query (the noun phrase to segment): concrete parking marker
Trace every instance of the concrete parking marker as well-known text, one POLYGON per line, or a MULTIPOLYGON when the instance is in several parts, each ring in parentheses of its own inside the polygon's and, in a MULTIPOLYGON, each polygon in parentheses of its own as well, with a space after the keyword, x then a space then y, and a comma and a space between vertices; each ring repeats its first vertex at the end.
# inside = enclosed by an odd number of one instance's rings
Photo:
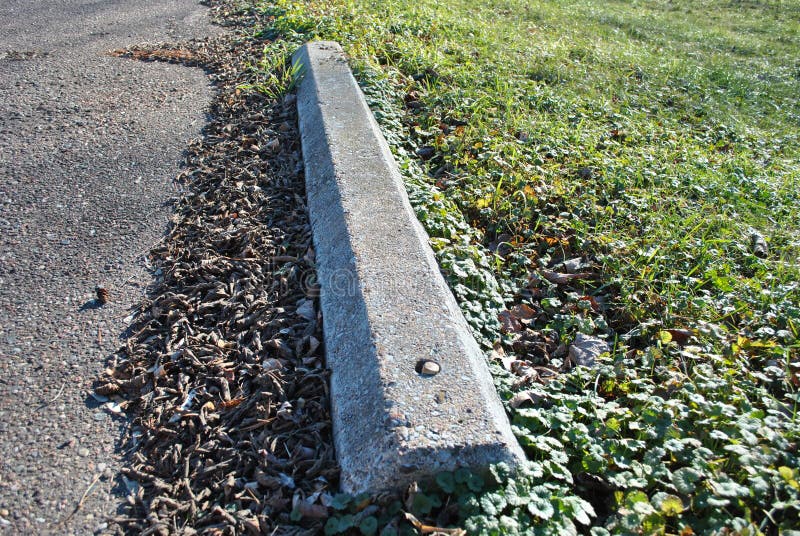
POLYGON ((349 68, 343 50, 334 42, 311 42, 296 51, 293 62, 301 67, 298 103, 310 217, 313 231, 324 324, 326 359, 331 372, 331 390, 334 439, 341 470, 341 490, 352 493, 400 488, 410 481, 460 467, 484 470, 489 464, 502 461, 513 465, 525 457, 514 437, 491 378, 486 361, 439 269, 425 232, 413 213, 395 160, 349 68))

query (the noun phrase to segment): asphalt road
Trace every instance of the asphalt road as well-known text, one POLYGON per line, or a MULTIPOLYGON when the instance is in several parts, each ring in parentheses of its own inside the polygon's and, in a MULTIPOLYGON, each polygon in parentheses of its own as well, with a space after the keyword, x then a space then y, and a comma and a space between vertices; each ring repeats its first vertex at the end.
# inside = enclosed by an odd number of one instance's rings
POLYGON ((43 534, 87 534, 107 532, 107 518, 116 514, 122 490, 118 476, 121 434, 127 424, 90 396, 92 383, 120 343, 130 307, 137 302, 151 278, 144 266, 144 253, 164 234, 176 192, 171 182, 178 171, 186 141, 199 135, 205 120, 204 111, 212 95, 207 78, 201 70, 111 57, 105 52, 137 43, 175 41, 219 31, 207 24, 206 11, 194 0, 1 0, 0 5, 0 533, 43 534), (103 283, 110 291, 111 304, 93 308, 94 286, 103 283))

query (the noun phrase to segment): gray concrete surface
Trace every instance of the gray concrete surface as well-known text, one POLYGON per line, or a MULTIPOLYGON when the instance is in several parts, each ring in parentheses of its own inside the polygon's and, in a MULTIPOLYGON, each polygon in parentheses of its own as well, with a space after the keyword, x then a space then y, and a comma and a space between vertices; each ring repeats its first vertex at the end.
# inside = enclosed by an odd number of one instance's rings
POLYGON ((143 254, 164 234, 175 192, 170 180, 177 174, 187 140, 198 135, 205 121, 204 110, 213 93, 202 71, 164 64, 142 63, 105 55, 108 50, 144 42, 173 41, 214 32, 197 0, 2 0, 0 12, 0 534, 88 534, 105 532, 107 515, 116 515, 115 476, 119 463, 118 441, 127 421, 113 416, 89 395, 92 382, 121 341, 130 306, 137 302, 150 278, 143 265, 143 254), (86 307, 97 284, 107 285, 112 302, 101 308, 86 307), (81 510, 65 521, 85 495, 81 510))
POLYGON ((484 358, 440 272, 424 230, 414 216, 395 160, 351 73, 340 47, 333 42, 314 42, 298 50, 294 60, 305 68, 297 95, 310 216, 313 229, 324 322, 326 357, 331 373, 334 438, 342 473, 341 488, 349 493, 400 488, 409 481, 458 467, 485 468, 491 462, 507 461, 513 465, 524 456, 511 431, 484 358), (425 360, 437 362, 439 374, 429 375, 418 373, 425 360))

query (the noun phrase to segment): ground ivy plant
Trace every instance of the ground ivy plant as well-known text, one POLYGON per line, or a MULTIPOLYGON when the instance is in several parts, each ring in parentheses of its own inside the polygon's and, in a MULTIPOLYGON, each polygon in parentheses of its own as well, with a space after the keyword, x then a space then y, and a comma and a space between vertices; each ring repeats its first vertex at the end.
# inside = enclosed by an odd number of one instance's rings
POLYGON ((271 0, 254 4, 270 20, 258 35, 266 40, 264 73, 287 72, 288 52, 309 38, 337 39, 349 54, 354 72, 401 168, 412 205, 429 234, 440 266, 477 337, 488 351, 495 380, 529 460, 516 473, 500 465, 484 476, 461 471, 424 484, 411 501, 364 513, 374 502, 351 499, 331 517, 328 533, 417 530, 413 523, 398 523, 400 512, 465 528, 470 534, 792 534, 799 526, 798 454, 800 363, 799 141, 800 95, 800 2, 711 0, 600 2, 596 0, 545 1, 388 0, 379 4, 348 0, 271 0), (568 349, 579 333, 604 340, 610 349, 591 368, 569 364, 568 349))

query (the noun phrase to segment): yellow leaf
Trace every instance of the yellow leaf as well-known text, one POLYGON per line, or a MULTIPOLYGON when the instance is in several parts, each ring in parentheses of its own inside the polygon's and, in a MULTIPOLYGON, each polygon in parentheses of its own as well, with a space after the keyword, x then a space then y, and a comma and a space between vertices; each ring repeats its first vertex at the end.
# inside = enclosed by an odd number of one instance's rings
POLYGON ((478 200, 477 200, 476 204, 477 208, 485 208, 491 205, 491 204, 493 200, 493 196, 492 195, 488 195, 478 200))
POLYGON ((684 511, 684 507, 680 498, 673 495, 668 495, 662 502, 660 508, 661 511, 665 516, 670 517, 676 516, 680 514, 684 511))
POLYGON ((778 471, 781 476, 786 482, 787 484, 796 489, 800 489, 800 485, 795 479, 795 471, 789 467, 785 466, 778 467, 778 471))

